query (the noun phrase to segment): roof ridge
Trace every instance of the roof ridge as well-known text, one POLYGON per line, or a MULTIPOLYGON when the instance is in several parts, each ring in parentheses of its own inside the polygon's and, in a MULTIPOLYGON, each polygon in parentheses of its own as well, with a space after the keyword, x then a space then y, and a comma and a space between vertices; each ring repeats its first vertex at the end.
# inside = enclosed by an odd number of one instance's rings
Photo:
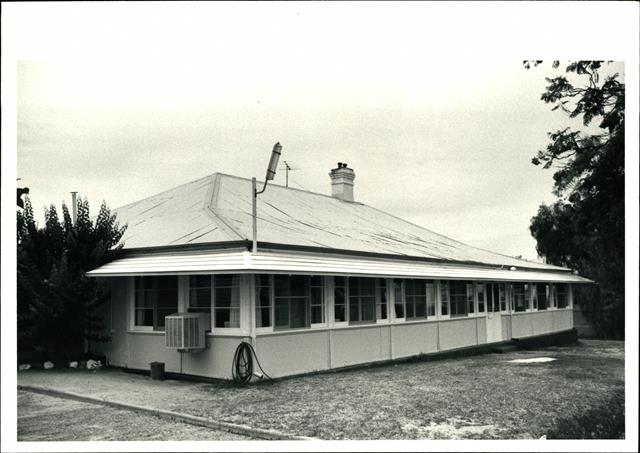
POLYGON ((221 174, 219 173, 215 173, 209 176, 213 181, 204 201, 204 210, 215 223, 230 236, 236 236, 242 240, 246 239, 243 235, 226 220, 221 214, 216 211, 217 202, 219 193, 220 178, 221 174))
POLYGON ((111 209, 114 211, 131 206, 132 205, 136 204, 148 199, 153 198, 166 193, 170 192, 179 188, 187 185, 192 184, 218 174, 214 172, 215 173, 190 181, 178 185, 157 193, 151 195, 127 204, 111 209))
MULTIPOLYGON (((343 202, 348 204, 365 205, 364 203, 355 201, 348 201, 342 200, 331 195, 315 192, 309 190, 291 187, 279 185, 275 183, 271 183, 268 185, 278 187, 284 189, 307 193, 324 197, 336 200, 336 201, 343 202)), ((251 182, 251 178, 244 177, 222 173, 217 173, 219 175, 242 180, 251 182)), ((265 181, 257 180, 258 185, 260 184, 264 184, 265 181)))

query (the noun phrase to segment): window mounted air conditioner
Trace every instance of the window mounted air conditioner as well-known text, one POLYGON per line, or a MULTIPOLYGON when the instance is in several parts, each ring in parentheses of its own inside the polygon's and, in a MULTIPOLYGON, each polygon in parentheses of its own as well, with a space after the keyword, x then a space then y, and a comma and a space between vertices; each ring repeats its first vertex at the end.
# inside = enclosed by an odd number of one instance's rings
POLYGON ((165 329, 166 347, 177 350, 180 352, 192 352, 204 349, 206 348, 205 332, 210 329, 210 315, 207 313, 175 313, 165 317, 165 329))

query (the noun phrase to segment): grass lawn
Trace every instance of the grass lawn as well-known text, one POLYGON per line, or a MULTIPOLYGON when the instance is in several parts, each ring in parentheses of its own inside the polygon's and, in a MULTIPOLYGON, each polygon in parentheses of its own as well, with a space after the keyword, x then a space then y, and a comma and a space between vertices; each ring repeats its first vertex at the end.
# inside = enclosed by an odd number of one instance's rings
POLYGON ((571 437, 620 438, 624 427, 624 342, 584 340, 574 346, 391 365, 293 378, 239 388, 226 383, 212 384, 171 381, 153 381, 143 376, 129 375, 118 371, 82 372, 74 370, 56 372, 32 371, 19 374, 19 383, 48 385, 55 388, 151 406, 263 428, 276 429, 288 433, 327 439, 495 439, 571 437), (557 360, 543 363, 509 363, 511 359, 550 357, 557 360))

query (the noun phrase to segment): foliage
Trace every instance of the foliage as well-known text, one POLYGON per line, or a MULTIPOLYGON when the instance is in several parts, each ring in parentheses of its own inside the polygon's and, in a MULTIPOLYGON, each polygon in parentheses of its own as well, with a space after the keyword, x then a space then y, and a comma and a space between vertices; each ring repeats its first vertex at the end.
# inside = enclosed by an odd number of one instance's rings
MULTIPOLYGON (((600 72, 607 63, 600 61, 578 61, 569 63, 564 70, 567 75, 583 82, 578 87, 565 76, 546 78, 548 85, 541 98, 545 103, 555 104, 552 110, 560 109, 572 118, 581 118, 587 132, 573 130, 569 127, 548 133, 550 141, 544 150, 540 150, 532 160, 533 165, 540 165, 545 169, 554 168, 554 192, 559 198, 554 204, 541 206, 531 222, 530 230, 537 242, 537 252, 551 263, 569 267, 596 281, 598 287, 580 288, 578 295, 596 329, 601 335, 618 337, 624 335, 624 154, 625 116, 624 112, 625 86, 617 72, 601 80, 600 72)), ((525 62, 527 68, 538 65, 541 61, 525 62)), ((553 67, 558 68, 561 63, 554 61, 553 67)))
POLYGON ((77 204, 78 212, 76 226, 72 221, 66 205, 62 205, 63 219, 61 220, 54 205, 45 210, 45 224, 40 229, 34 220, 32 206, 27 199, 24 211, 17 214, 17 288, 18 344, 19 352, 42 350, 46 356, 67 357, 69 353, 82 347, 84 341, 107 341, 101 316, 97 314, 99 308, 108 298, 108 289, 105 283, 86 276, 85 273, 114 259, 121 253, 122 244, 118 244, 127 226, 120 227, 104 202, 94 223, 89 217, 89 201, 80 199, 77 204))

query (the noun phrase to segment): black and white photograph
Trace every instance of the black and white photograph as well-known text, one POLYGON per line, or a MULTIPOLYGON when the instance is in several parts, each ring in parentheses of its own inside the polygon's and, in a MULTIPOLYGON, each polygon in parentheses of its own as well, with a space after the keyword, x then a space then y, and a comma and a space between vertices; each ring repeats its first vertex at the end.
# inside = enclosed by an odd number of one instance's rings
POLYGON ((638 2, 14 2, 2 6, 2 451, 636 451, 638 439, 638 2))

